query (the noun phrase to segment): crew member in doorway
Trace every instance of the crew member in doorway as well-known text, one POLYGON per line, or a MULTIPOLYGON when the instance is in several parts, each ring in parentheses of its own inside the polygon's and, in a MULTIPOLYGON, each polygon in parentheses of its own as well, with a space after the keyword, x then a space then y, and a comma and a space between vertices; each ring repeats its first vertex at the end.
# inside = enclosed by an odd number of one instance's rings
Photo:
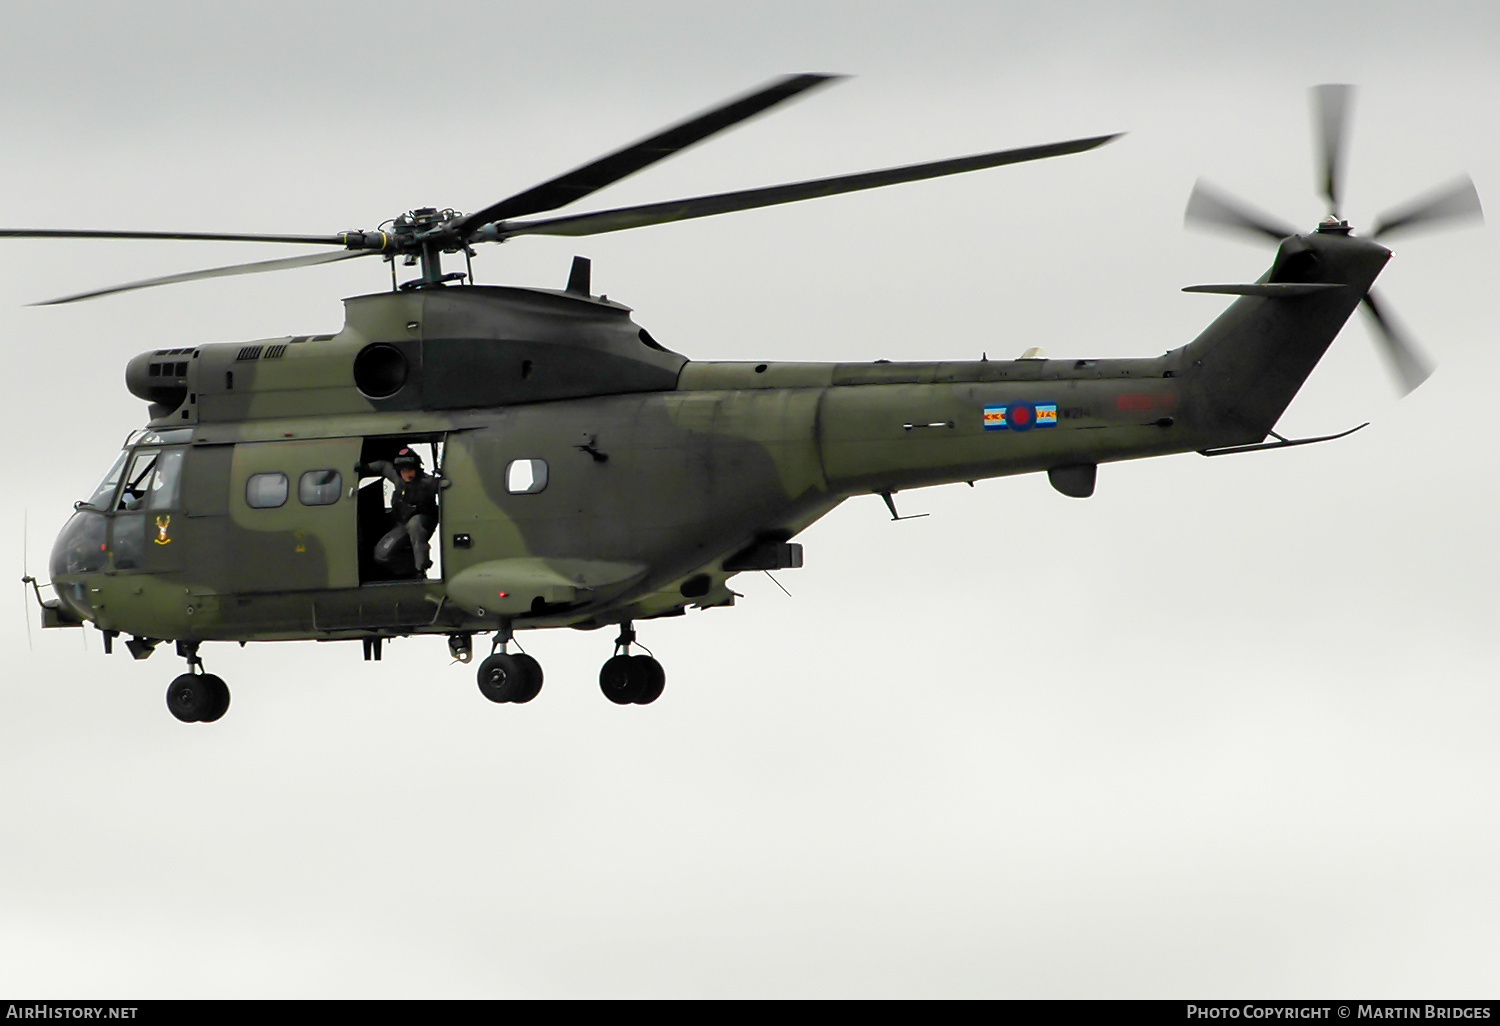
POLYGON ((423 577, 431 565, 429 540, 439 522, 437 500, 440 484, 438 478, 424 473, 421 457, 407 446, 398 451, 393 460, 358 464, 355 469, 360 476, 380 475, 394 484, 391 508, 396 524, 374 547, 374 560, 383 566, 392 568, 399 562, 395 552, 404 538, 409 539, 417 573, 423 577))

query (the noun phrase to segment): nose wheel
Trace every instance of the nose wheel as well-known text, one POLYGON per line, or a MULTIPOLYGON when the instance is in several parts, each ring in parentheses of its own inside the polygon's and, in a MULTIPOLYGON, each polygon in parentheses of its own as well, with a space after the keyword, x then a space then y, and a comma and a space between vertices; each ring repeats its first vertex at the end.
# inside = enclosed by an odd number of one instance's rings
POLYGON ((230 704, 230 692, 226 683, 218 676, 204 672, 201 659, 197 656, 197 645, 178 645, 188 661, 189 671, 174 679, 167 690, 166 701, 169 710, 180 722, 217 722, 227 711, 230 704))
POLYGON ((644 705, 653 703, 663 692, 666 680, 665 671, 659 662, 649 655, 629 655, 629 647, 635 643, 636 633, 627 621, 622 624, 620 637, 616 639, 616 654, 603 665, 600 674, 600 689, 611 702, 620 705, 637 704, 644 705))

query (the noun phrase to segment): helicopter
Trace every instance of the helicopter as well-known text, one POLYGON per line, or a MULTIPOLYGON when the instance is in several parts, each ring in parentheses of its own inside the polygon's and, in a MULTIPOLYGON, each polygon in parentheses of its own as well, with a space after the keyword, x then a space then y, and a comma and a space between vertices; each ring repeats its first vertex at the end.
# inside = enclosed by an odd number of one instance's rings
POLYGON ((1323 85, 1312 90, 1319 183, 1329 214, 1305 234, 1199 181, 1186 208, 1187 223, 1248 233, 1276 245, 1272 266, 1254 282, 1188 286, 1233 300, 1193 341, 1155 358, 1052 360, 1033 348, 1014 360, 854 363, 694 361, 659 344, 623 304, 592 292, 590 261, 576 256, 562 290, 474 284, 474 246, 536 235, 583 237, 1086 152, 1118 138, 1110 134, 809 181, 585 213, 543 216, 840 76, 790 74, 472 214, 435 206, 413 209, 373 229, 314 235, 0 228, 0 237, 246 241, 327 247, 321 252, 141 280, 48 300, 64 304, 147 287, 377 256, 390 266, 390 289, 345 299, 342 331, 151 350, 128 361, 126 388, 148 404, 149 423, 132 432, 93 495, 78 502, 50 552, 50 599, 27 574, 46 628, 92 626, 142 660, 169 641, 188 666, 167 688, 167 709, 181 722, 217 722, 230 706, 229 686, 203 666, 204 642, 360 641, 367 662, 392 638, 441 634, 456 661, 472 662, 476 637, 490 634, 491 652, 477 667, 478 690, 493 703, 527 704, 542 690, 543 667, 514 643, 517 631, 562 627, 619 630, 598 682, 612 703, 647 706, 664 694, 666 671, 653 655, 638 653, 636 623, 735 605, 734 575, 803 566, 798 534, 850 497, 877 494, 897 520, 896 493, 920 487, 1039 472, 1065 497, 1092 496, 1099 464, 1188 452, 1219 456, 1331 441, 1354 432, 1291 439, 1274 431, 1279 418, 1357 307, 1366 311, 1403 392, 1419 386, 1432 368, 1371 288, 1392 253, 1376 240, 1398 232, 1483 217, 1477 190, 1467 177, 1386 213, 1365 239, 1340 214, 1342 165, 1353 87, 1323 85), (432 496, 423 513, 400 512, 404 485, 425 480, 432 496), (444 271, 443 258, 461 255, 467 270, 444 271), (418 274, 398 282, 397 261, 418 274))

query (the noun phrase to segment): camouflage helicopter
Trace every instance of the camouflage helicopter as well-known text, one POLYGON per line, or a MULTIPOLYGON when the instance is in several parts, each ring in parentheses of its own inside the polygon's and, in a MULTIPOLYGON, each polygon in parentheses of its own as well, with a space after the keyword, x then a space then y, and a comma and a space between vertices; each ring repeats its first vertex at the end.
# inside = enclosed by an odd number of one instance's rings
POLYGON ((474 285, 468 272, 443 271, 443 258, 526 235, 588 236, 1077 153, 1111 141, 1110 134, 845 176, 582 214, 538 218, 835 77, 809 74, 783 78, 475 213, 422 207, 374 229, 325 236, 28 229, 0 230, 4 236, 258 241, 329 246, 333 251, 152 278, 49 301, 68 302, 156 285, 379 256, 391 265, 391 290, 347 299, 341 332, 147 351, 127 363, 126 385, 150 410, 91 497, 79 502, 50 554, 51 599, 27 576, 48 627, 94 626, 140 660, 169 640, 188 666, 167 690, 168 710, 183 722, 215 722, 229 708, 229 687, 202 665, 204 641, 359 640, 369 661, 388 638, 443 634, 455 659, 471 661, 475 635, 492 634, 492 653, 478 665, 478 689, 493 703, 529 703, 543 686, 542 667, 512 645, 519 629, 618 627, 614 653, 599 673, 602 692, 616 704, 650 704, 664 692, 665 671, 653 656, 635 653, 637 621, 734 605, 733 575, 803 565, 796 535, 849 497, 878 493, 896 518, 900 490, 1039 471, 1067 497, 1092 495, 1099 463, 1194 451, 1215 455, 1288 447, 1345 436, 1289 439, 1273 431, 1280 416, 1356 307, 1364 307, 1405 391, 1424 381, 1430 367, 1370 290, 1391 253, 1374 239, 1438 222, 1481 217, 1477 192, 1467 178, 1385 216, 1365 240, 1340 217, 1340 178, 1351 88, 1327 85, 1313 91, 1321 186, 1330 215, 1305 235, 1200 183, 1186 209, 1189 222, 1250 232, 1277 244, 1272 267, 1254 282, 1189 287, 1235 299, 1193 342, 1151 359, 1051 359, 1031 350, 1015 360, 843 364, 693 361, 659 345, 623 305, 592 293, 589 261, 578 256, 563 290, 474 285), (427 479, 429 523, 400 546, 409 519, 400 497, 411 479, 427 479), (396 258, 420 273, 398 283, 396 258), (429 533, 434 567, 423 567, 429 533))

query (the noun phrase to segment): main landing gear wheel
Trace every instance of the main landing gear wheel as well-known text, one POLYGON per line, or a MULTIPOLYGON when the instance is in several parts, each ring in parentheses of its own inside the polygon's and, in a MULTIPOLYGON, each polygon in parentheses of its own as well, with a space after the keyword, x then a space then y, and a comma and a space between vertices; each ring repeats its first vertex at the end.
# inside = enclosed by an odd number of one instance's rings
POLYGON ((665 672, 660 663, 650 656, 638 655, 616 655, 605 663, 600 674, 600 687, 605 696, 616 704, 650 704, 661 696, 665 683, 665 672))
POLYGON ((498 652, 485 659, 478 669, 478 685, 482 694, 492 702, 522 704, 530 701, 536 697, 543 685, 543 672, 539 662, 529 655, 498 652))
POLYGON ((172 715, 183 722, 214 722, 224 715, 230 705, 230 693, 226 683, 216 675, 190 672, 181 675, 173 680, 167 691, 166 699, 168 708, 172 715))

